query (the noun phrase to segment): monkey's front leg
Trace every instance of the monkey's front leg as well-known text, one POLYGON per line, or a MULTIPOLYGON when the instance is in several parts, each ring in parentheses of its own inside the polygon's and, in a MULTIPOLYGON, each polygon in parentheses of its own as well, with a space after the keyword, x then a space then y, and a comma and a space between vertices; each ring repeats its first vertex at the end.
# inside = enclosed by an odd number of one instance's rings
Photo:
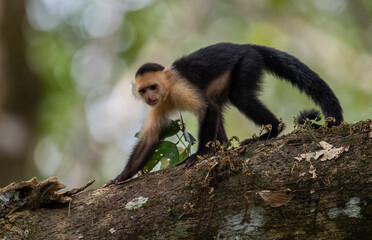
POLYGON ((186 163, 186 167, 193 166, 197 161, 197 155, 204 155, 213 152, 214 148, 206 146, 208 142, 218 140, 222 144, 228 141, 227 139, 223 124, 222 114, 219 106, 216 104, 210 102, 207 107, 204 115, 199 123, 199 134, 198 139, 199 137, 198 149, 196 153, 187 158, 186 163))
POLYGON ((115 178, 105 183, 104 186, 105 187, 112 184, 116 184, 120 182, 124 181, 130 178, 143 168, 147 162, 151 157, 155 151, 159 140, 156 140, 156 138, 150 138, 142 137, 138 142, 129 158, 128 162, 125 167, 123 171, 115 178))
POLYGON ((105 183, 104 187, 112 184, 116 184, 120 182, 124 181, 130 178, 134 175, 140 170, 144 167, 154 153, 161 138, 163 138, 170 123, 168 119, 161 115, 151 112, 152 116, 150 116, 148 121, 144 128, 141 132, 141 136, 134 148, 123 171, 115 178, 105 183), (155 119, 153 116, 159 117, 155 119))

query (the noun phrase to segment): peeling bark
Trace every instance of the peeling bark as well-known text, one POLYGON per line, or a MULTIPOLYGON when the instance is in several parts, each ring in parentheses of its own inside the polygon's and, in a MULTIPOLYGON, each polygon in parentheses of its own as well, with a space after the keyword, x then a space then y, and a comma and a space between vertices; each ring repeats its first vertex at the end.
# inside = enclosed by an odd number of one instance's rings
MULTIPOLYGON (((198 239, 369 239, 372 234, 372 120, 350 125, 345 124, 331 129, 322 128, 313 132, 316 139, 305 129, 296 130, 291 134, 267 141, 252 143, 241 156, 238 151, 221 149, 216 155, 203 160, 195 166, 186 170, 183 165, 144 175, 121 184, 99 189, 82 192, 74 191, 69 193, 70 201, 55 199, 51 201, 43 194, 33 194, 33 198, 13 186, 12 191, 18 191, 17 199, 6 197, 7 189, 0 189, 0 202, 2 207, 0 214, 0 238, 5 239, 198 239), (321 141, 331 144, 333 150, 348 146, 347 151, 337 151, 338 155, 328 155, 324 160, 319 156, 302 160, 301 153, 318 153, 323 148, 317 144, 321 141), (25 204, 24 198, 39 204, 25 204)), ((49 190, 47 195, 54 196, 49 190)))

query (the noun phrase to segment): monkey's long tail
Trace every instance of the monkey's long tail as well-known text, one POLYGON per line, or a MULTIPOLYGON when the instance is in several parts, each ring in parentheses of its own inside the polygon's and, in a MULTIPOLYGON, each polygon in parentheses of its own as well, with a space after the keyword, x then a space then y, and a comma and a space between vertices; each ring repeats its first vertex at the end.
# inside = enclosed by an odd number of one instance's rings
POLYGON ((318 127, 322 126, 315 123, 317 121, 321 120, 320 112, 318 110, 312 109, 307 110, 301 111, 296 120, 297 122, 297 123, 301 125, 306 123, 306 121, 310 120, 311 124, 312 127, 317 129, 318 127), (314 122, 312 122, 313 120, 314 122))
MULTIPOLYGON (((301 91, 306 93, 316 104, 320 106, 325 118, 334 117, 336 121, 335 121, 334 125, 339 125, 343 120, 343 112, 338 99, 324 80, 307 66, 295 57, 286 53, 269 47, 255 45, 252 47, 259 52, 263 58, 267 70, 280 78, 288 81, 293 85, 299 88, 301 91)), ((332 125, 330 122, 328 126, 332 125)))

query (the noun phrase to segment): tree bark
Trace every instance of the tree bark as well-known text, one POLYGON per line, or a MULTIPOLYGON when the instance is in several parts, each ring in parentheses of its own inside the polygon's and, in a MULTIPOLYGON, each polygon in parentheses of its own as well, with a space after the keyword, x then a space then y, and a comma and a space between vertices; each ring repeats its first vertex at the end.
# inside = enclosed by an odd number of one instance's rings
POLYGON ((370 239, 372 233, 372 121, 368 120, 351 125, 345 124, 329 129, 323 128, 316 130, 301 128, 288 135, 265 141, 253 143, 247 146, 243 154, 239 153, 241 149, 228 150, 221 148, 218 153, 203 160, 187 170, 183 165, 144 175, 121 184, 80 193, 74 191, 64 194, 55 192, 63 186, 53 178, 40 183, 35 180, 14 184, 0 190, 0 238, 5 239, 177 239, 370 239))

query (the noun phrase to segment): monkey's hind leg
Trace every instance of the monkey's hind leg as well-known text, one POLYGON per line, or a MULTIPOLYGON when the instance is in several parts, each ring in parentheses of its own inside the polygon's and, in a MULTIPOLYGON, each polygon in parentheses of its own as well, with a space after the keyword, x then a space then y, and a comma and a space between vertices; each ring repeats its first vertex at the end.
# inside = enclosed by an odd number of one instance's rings
POLYGON ((258 125, 262 126, 266 126, 267 132, 261 135, 257 138, 253 138, 244 140, 241 144, 242 145, 248 144, 255 140, 266 140, 278 136, 281 131, 284 127, 271 111, 267 109, 265 105, 261 103, 258 99, 254 98, 246 102, 241 101, 231 98, 231 103, 239 109, 244 115, 252 120, 258 125))

